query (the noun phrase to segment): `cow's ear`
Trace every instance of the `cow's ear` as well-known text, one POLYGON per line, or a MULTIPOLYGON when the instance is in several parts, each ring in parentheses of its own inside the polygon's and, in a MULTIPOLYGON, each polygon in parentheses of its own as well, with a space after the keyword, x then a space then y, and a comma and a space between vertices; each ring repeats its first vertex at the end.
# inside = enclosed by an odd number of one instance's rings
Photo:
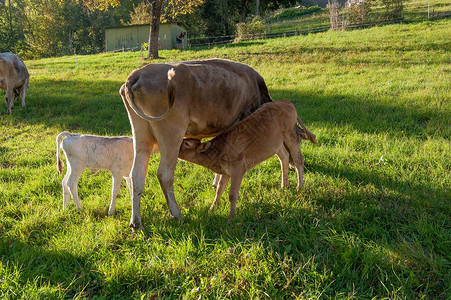
POLYGON ((206 143, 202 143, 196 148, 196 152, 199 153, 205 152, 210 148, 211 144, 211 142, 204 142, 206 143))

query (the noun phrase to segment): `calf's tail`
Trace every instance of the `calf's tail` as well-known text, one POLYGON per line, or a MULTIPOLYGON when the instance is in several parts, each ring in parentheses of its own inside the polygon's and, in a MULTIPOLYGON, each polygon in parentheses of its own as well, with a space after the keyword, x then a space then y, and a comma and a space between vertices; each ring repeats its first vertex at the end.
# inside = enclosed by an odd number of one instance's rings
POLYGON ((303 123, 299 116, 298 115, 297 120, 302 129, 305 133, 308 139, 313 143, 317 143, 316 139, 316 135, 309 131, 307 129, 303 123))
POLYGON ((64 131, 64 132, 59 133, 56 138, 56 146, 57 144, 56 150, 57 168, 59 174, 62 175, 62 170, 64 165, 60 158, 60 149, 61 139, 70 135, 72 135, 68 132, 64 131))

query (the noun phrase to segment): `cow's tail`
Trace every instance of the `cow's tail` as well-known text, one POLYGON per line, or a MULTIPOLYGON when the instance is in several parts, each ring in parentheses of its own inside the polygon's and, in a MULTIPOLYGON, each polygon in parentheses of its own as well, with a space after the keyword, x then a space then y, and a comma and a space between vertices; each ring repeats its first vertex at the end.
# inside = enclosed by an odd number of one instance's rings
POLYGON ((167 86, 168 92, 168 103, 169 107, 165 113, 159 116, 152 116, 145 113, 136 105, 132 89, 135 88, 135 89, 139 88, 139 80, 128 80, 125 85, 125 89, 121 88, 120 93, 125 96, 134 112, 139 116, 144 119, 150 121, 154 121, 161 120, 167 117, 173 107, 175 95, 175 80, 174 82, 175 71, 172 67, 167 74, 168 82, 167 86))
POLYGON ((297 117, 297 121, 301 127, 303 131, 304 131, 307 138, 309 140, 313 143, 317 143, 316 139, 316 135, 313 133, 307 130, 307 129, 303 123, 299 116, 297 117))
POLYGON ((60 158, 60 149, 61 139, 70 135, 72 135, 68 132, 64 131, 64 132, 59 133, 56 138, 56 153, 57 165, 57 169, 59 174, 62 175, 62 172, 64 164, 60 158))

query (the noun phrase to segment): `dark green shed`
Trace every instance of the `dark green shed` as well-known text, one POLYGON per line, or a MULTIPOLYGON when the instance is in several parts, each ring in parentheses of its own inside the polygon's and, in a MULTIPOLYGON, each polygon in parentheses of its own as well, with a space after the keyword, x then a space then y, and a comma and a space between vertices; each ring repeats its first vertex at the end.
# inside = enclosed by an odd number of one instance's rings
MULTIPOLYGON (((140 49, 144 43, 148 42, 150 24, 144 24, 142 25, 136 25, 105 28, 105 51, 112 51, 124 49, 140 49)), ((160 24, 160 29, 159 34, 161 49, 176 49, 176 36, 181 32, 187 32, 186 26, 182 23, 178 22, 168 23, 160 24)), ((187 48, 187 36, 185 36, 182 47, 187 48)))

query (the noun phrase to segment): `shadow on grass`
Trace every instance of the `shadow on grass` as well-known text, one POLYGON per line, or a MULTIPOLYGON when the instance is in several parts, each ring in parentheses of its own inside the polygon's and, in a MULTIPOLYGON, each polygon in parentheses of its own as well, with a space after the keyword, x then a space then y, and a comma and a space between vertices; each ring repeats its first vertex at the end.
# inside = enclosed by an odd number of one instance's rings
MULTIPOLYGON (((64 130, 80 131, 95 134, 124 135, 131 135, 131 130, 127 114, 118 91, 123 82, 109 81, 83 81, 67 80, 63 81, 47 80, 35 82, 27 97, 27 107, 23 108, 16 104, 12 116, 14 123, 41 124, 50 127, 60 127, 64 130)), ((271 91, 272 96, 279 95, 277 99, 288 98, 295 103, 298 108, 299 114, 306 123, 314 122, 330 124, 332 126, 350 126, 357 131, 365 133, 393 133, 398 134, 402 132, 407 136, 423 136, 427 133, 435 133, 425 131, 428 122, 438 120, 451 120, 450 112, 423 108, 419 109, 414 106, 381 104, 377 100, 373 101, 355 96, 335 94, 331 95, 305 93, 288 90, 276 90, 271 91)))
POLYGON ((451 114, 449 111, 422 107, 421 108, 395 101, 391 102, 392 104, 378 102, 377 98, 373 100, 361 97, 338 94, 329 95, 325 94, 314 94, 289 90, 273 90, 271 95, 281 95, 276 98, 280 99, 285 97, 294 102, 298 110, 298 114, 305 123, 311 123, 326 124, 332 127, 337 126, 348 126, 360 133, 375 134, 382 133, 386 133, 392 136, 402 136, 418 138, 426 138, 427 135, 435 135, 437 129, 444 139, 451 138, 448 134, 449 130, 446 124, 451 118, 451 114), (431 124, 431 128, 427 127, 431 124))
POLYGON ((58 127, 64 130, 103 135, 131 135, 131 129, 127 114, 121 98, 118 91, 123 82, 109 81, 97 81, 65 80, 60 81, 47 79, 35 81, 28 93, 26 99, 27 107, 23 108, 18 104, 17 100, 11 116, 7 116, 3 111, 0 117, 13 119, 15 124, 45 125, 47 127, 58 127))
POLYGON ((102 285, 103 280, 99 274, 91 271, 93 268, 90 262, 85 258, 63 250, 48 250, 43 247, 37 246, 4 237, 0 237, 0 261, 3 265, 3 278, 2 283, 11 290, 11 285, 17 288, 12 290, 14 297, 24 298, 31 297, 24 288, 27 284, 31 289, 34 280, 39 289, 48 285, 50 289, 42 292, 34 291, 42 296, 53 298, 81 297, 84 296, 95 295, 102 285), (19 271, 19 276, 13 275, 19 271))

